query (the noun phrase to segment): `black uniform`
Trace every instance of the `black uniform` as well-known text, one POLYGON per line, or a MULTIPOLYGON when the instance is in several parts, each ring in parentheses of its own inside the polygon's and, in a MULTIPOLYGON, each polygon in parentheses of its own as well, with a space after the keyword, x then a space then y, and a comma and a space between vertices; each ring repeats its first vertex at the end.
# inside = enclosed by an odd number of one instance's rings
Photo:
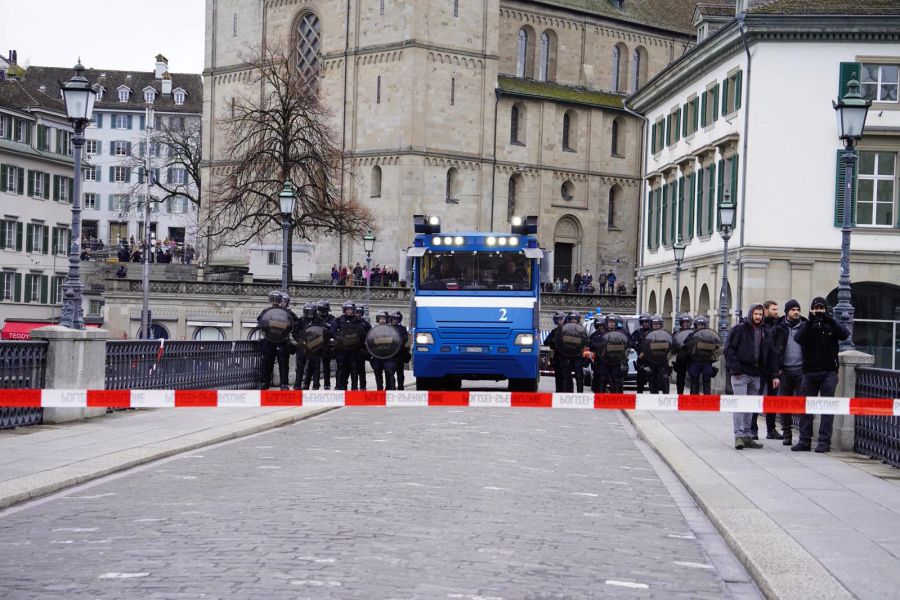
POLYGON ((409 331, 402 323, 402 314, 398 311, 391 316, 391 323, 398 331, 403 341, 403 348, 396 358, 396 371, 397 389, 401 390, 405 389, 405 365, 409 363, 412 359, 409 341, 409 331))
POLYGON ((630 337, 631 347, 636 351, 638 355, 635 361, 637 394, 643 393, 648 381, 648 366, 642 356, 643 337, 650 331, 648 321, 648 328, 642 326, 633 332, 630 337))
MULTIPOLYGON (((334 357, 334 352, 333 345, 330 344, 325 350, 321 357, 322 375, 325 390, 331 390, 331 364, 334 357)), ((335 318, 320 302, 318 305, 319 315, 323 323, 333 334, 335 330, 335 318)), ((318 390, 319 381, 318 375, 315 380, 315 386, 318 390)))
POLYGON ((291 319, 297 318, 292 312, 279 306, 272 306, 265 309, 258 315, 257 320, 260 327, 264 332, 264 337, 260 341, 260 347, 263 357, 262 365, 263 377, 263 389, 268 389, 272 386, 274 366, 277 360, 279 371, 279 380, 281 389, 289 389, 289 360, 291 351, 290 336, 293 326, 293 321, 289 326, 280 340, 278 335, 270 334, 264 326, 264 315, 270 311, 284 311, 288 313, 291 319))
POLYGON ((311 324, 311 320, 304 317, 296 317, 292 335, 297 345, 296 356, 296 364, 294 386, 294 390, 302 389, 305 371, 308 363, 306 350, 303 344, 303 340, 302 335, 306 328, 311 324))
POLYGON ((336 389, 341 390, 346 390, 350 384, 352 390, 357 390, 359 381, 358 371, 363 351, 363 343, 368 330, 367 323, 355 315, 342 315, 336 319, 334 324, 336 344, 337 374, 338 379, 336 389), (348 347, 342 343, 343 336, 347 336, 348 330, 357 329, 353 333, 359 344, 354 347, 348 347))
POLYGON ((563 392, 565 391, 562 355, 557 351, 555 341, 557 336, 562 326, 560 322, 548 335, 544 343, 552 352, 552 356, 551 363, 554 369, 555 387, 555 392, 563 392))

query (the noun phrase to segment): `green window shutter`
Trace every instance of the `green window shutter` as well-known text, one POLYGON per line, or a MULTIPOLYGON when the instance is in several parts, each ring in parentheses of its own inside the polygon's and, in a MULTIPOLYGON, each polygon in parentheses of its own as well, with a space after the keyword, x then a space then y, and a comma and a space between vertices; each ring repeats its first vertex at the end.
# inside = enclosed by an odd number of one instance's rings
POLYGON ((144 181, 144 177, 145 171, 144 167, 139 167, 138 170, 138 183, 143 185, 144 181))
POLYGON ((22 294, 22 275, 18 273, 14 274, 14 285, 13 302, 21 302, 22 294))
POLYGON ((57 254, 58 249, 59 235, 59 230, 55 226, 52 230, 52 254, 57 254))
POLYGON ((741 108, 742 104, 742 71, 737 71, 735 79, 734 102, 734 106, 736 110, 741 108))
POLYGON ((49 228, 46 226, 41 226, 42 244, 42 254, 49 254, 49 228))
POLYGON ((679 181, 679 200, 680 198, 679 217, 680 220, 678 234, 679 239, 685 239, 687 236, 687 232, 685 220, 686 219, 685 208, 685 203, 689 200, 685 195, 686 188, 685 183, 685 177, 682 177, 679 181))
POLYGON ((838 97, 839 101, 843 99, 847 92, 847 83, 852 79, 859 81, 862 67, 860 62, 841 62, 839 69, 839 82, 838 97))
POLYGON ((125 172, 125 181, 126 183, 130 183, 131 179, 131 169, 126 169, 125 172))
POLYGON ((663 246, 668 245, 668 204, 669 206, 668 184, 664 183, 662 187, 662 216, 661 220, 662 228, 662 242, 663 246))
POLYGON ((59 201, 60 197, 60 175, 53 175, 53 201, 59 201))
POLYGON ((0 192, 4 192, 7 190, 8 170, 8 166, 6 165, 0 164, 0 192))
POLYGON ((50 199, 50 173, 42 173, 43 181, 43 199, 50 199))
POLYGON ((48 304, 48 276, 44 275, 39 276, 40 294, 40 304, 48 304))
POLYGON ((102 168, 98 166, 95 169, 95 174, 96 182, 101 182, 102 180, 102 168))
POLYGON ((55 304, 55 301, 58 296, 58 289, 60 281, 58 277, 55 276, 50 279, 50 296, 51 304, 55 304))
POLYGON ((145 115, 140 115, 139 129, 143 131, 146 127, 146 122, 145 124, 146 119, 145 115))
POLYGON ((20 222, 16 224, 16 251, 22 251, 23 245, 23 223, 20 222))
POLYGON ((127 129, 132 129, 132 125, 133 123, 132 119, 133 115, 127 115, 127 129))
POLYGON ((722 115, 725 115, 729 113, 728 96, 729 78, 723 79, 722 86, 721 111, 722 115))
MULTIPOLYGON (((723 159, 718 161, 718 173, 716 199, 717 207, 724 199, 724 189, 725 161, 723 159)), ((716 227, 720 229, 721 224, 717 213, 716 223, 716 227)))
POLYGON ((682 120, 682 111, 680 107, 674 117, 675 125, 675 141, 677 142, 680 138, 682 134, 681 122, 682 120))
POLYGON ((31 146, 32 140, 32 126, 30 122, 26 121, 25 134, 25 143, 31 146))
POLYGON ((68 193, 69 203, 73 203, 74 199, 74 178, 69 177, 66 178, 68 187, 68 193))
MULTIPOLYGON (((844 207, 843 202, 846 182, 845 177, 845 168, 843 162, 843 157, 846 151, 843 149, 838 149, 836 159, 835 192, 834 215, 834 226, 839 228, 843 226, 844 207)), ((858 161, 854 161, 853 166, 852 176, 854 180, 852 190, 852 195, 850 200, 851 208, 850 216, 851 226, 856 226, 856 198, 857 188, 856 179, 858 175, 858 161)))
POLYGON ((32 224, 26 224, 26 238, 25 251, 29 253, 32 252, 33 246, 33 239, 34 233, 32 224))
POLYGON ((653 229, 652 225, 653 219, 653 208, 655 191, 650 189, 647 202, 647 219, 646 223, 647 227, 646 232, 646 245, 649 250, 653 250, 652 233, 653 229))
POLYGON ((705 127, 707 124, 707 115, 708 97, 708 93, 704 92, 702 96, 700 115, 700 123, 701 127, 705 127))
POLYGON ((102 113, 98 113, 95 115, 96 119, 96 124, 97 128, 102 128, 103 126, 103 115, 102 113))
POLYGON ((677 238, 678 212, 678 203, 677 199, 678 185, 674 180, 670 185, 671 186, 670 193, 670 232, 669 239, 670 243, 674 243, 677 238))
POLYGON ((739 172, 738 168, 739 162, 739 157, 737 154, 732 157, 731 166, 731 184, 730 182, 731 198, 732 202, 737 206, 739 193, 738 182, 739 172))
POLYGON ((688 124, 688 117, 690 109, 690 103, 686 103, 683 107, 682 114, 682 135, 685 136, 689 135, 688 124))
POLYGON ((694 236, 694 222, 696 195, 696 173, 691 173, 689 177, 688 184, 688 240, 691 240, 694 236))
POLYGON ((710 166, 708 172, 708 194, 707 213, 706 217, 707 221, 707 234, 711 234, 713 231, 714 217, 716 202, 716 166, 714 162, 710 166))
POLYGON ((24 169, 20 167, 16 169, 17 173, 18 182, 17 183, 17 193, 21 195, 25 192, 24 188, 25 184, 24 179, 24 169))
POLYGON ((35 172, 29 169, 28 174, 28 183, 27 196, 34 196, 34 186, 35 172))
POLYGON ((651 130, 652 131, 651 136, 651 153, 656 153, 656 142, 657 128, 657 124, 653 123, 651 130))
POLYGON ((2 301, 4 297, 5 287, 5 277, 3 273, 0 273, 0 301, 2 301))
MULTIPOLYGON (((0 249, 5 249, 6 245, 6 229, 8 221, 4 220, 0 220, 0 249)), ((0 297, 2 297, 2 294, 0 294, 0 297)))
POLYGON ((720 87, 718 83, 713 89, 713 101, 712 110, 713 108, 712 121, 714 122, 718 119, 719 97, 720 99, 719 91, 720 87))
POLYGON ((110 166, 109 169, 109 180, 110 182, 114 182, 114 167, 110 166))
POLYGON ((25 274, 24 283, 24 293, 23 302, 27 303, 31 303, 31 292, 33 280, 33 276, 30 274, 25 274))

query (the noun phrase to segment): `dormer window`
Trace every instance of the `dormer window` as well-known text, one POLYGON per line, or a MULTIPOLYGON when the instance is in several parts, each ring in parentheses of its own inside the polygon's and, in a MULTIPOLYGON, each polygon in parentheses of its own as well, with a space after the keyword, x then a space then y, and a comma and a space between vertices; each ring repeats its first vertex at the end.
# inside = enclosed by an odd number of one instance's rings
POLYGON ((186 94, 185 90, 181 88, 177 88, 173 93, 174 101, 176 105, 183 105, 186 98, 186 94))
POLYGON ((156 91, 153 87, 148 87, 144 89, 144 102, 148 104, 152 104, 155 100, 156 95, 156 91))
POLYGON ((96 101, 101 101, 105 92, 105 88, 103 86, 97 85, 96 87, 95 85, 96 97, 96 101))
POLYGON ((131 90, 126 86, 121 86, 117 88, 118 96, 118 102, 128 102, 130 96, 131 90))

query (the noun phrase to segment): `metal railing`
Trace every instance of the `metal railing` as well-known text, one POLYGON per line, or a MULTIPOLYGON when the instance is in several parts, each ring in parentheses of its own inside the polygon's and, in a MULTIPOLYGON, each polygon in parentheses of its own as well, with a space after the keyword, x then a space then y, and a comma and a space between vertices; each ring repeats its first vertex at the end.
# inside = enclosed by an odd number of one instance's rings
POLYGON ((262 358, 257 341, 167 341, 163 343, 152 341, 115 340, 106 342, 106 389, 259 389, 261 385, 261 368, 262 358))
MULTIPOLYGON (((900 467, 900 416, 855 416, 855 436, 854 451, 883 461, 896 467, 900 467)), ((856 369, 856 383, 855 396, 862 398, 900 398, 900 371, 862 367, 856 369)))
MULTIPOLYGON (((12 342, 0 342, 0 389, 43 388, 45 384, 46 361, 48 342, 44 341, 16 341, 12 342)), ((22 426, 42 424, 43 410, 39 408, 0 408, 0 429, 8 429, 22 426)))

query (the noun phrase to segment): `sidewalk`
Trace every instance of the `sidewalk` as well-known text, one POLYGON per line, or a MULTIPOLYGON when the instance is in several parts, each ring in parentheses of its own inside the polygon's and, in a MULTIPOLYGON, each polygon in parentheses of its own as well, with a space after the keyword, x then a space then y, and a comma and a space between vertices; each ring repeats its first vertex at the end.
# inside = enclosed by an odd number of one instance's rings
POLYGON ((854 453, 821 454, 792 452, 778 440, 760 440, 766 447, 761 450, 733 450, 732 417, 726 413, 654 412, 626 412, 640 434, 673 469, 768 597, 785 599, 900 598, 900 471, 854 453))
POLYGON ((186 451, 289 424, 331 410, 327 408, 215 408, 178 408, 118 412, 85 421, 55 425, 45 425, 0 431, 0 509, 138 465, 186 451))

